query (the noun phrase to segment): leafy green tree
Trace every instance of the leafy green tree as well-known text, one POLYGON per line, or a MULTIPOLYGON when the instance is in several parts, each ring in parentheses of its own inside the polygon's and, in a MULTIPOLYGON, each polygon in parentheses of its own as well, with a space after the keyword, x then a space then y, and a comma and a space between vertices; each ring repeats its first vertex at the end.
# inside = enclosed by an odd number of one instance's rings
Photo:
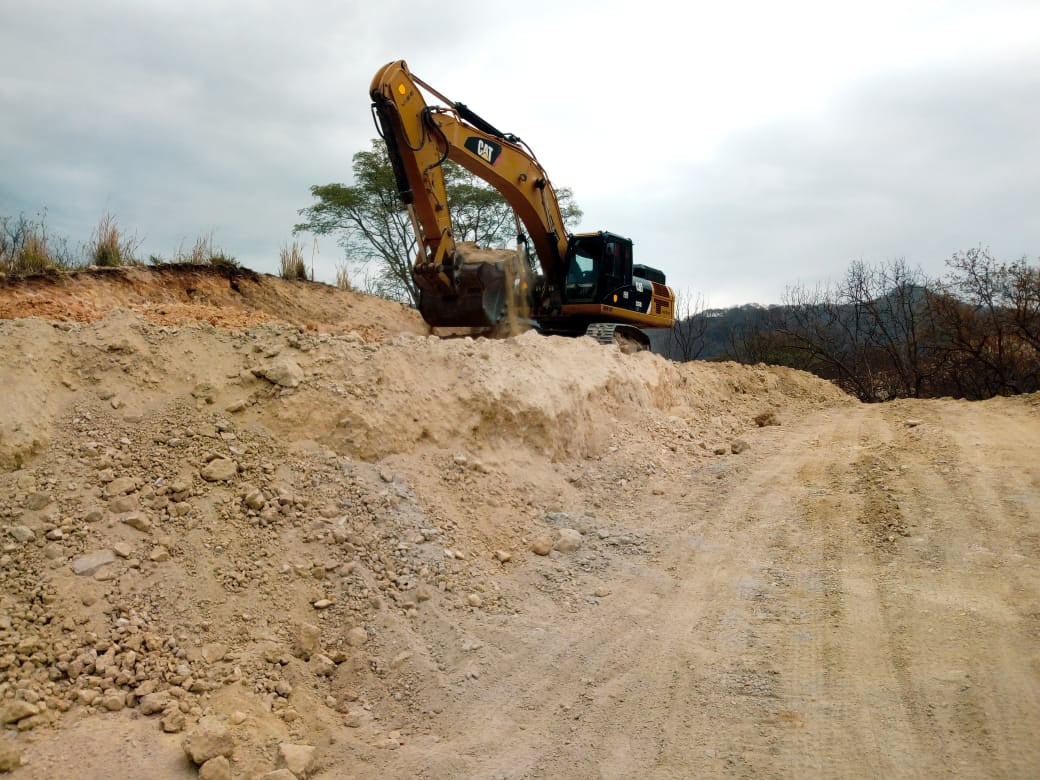
MULTIPOLYGON (((361 287, 379 295, 417 305, 418 293, 411 276, 411 268, 418 251, 415 234, 406 210, 400 202, 386 148, 381 140, 373 139, 370 150, 357 152, 353 157, 353 184, 332 183, 309 188, 316 202, 300 211, 305 220, 294 227, 295 232, 306 231, 321 235, 336 235, 350 263, 362 269, 361 287)), ((443 167, 454 233, 457 241, 474 241, 483 246, 502 246, 515 241, 515 223, 512 210, 499 192, 460 166, 446 160, 443 167)), ((566 226, 573 226, 583 216, 569 188, 556 188, 566 226)))

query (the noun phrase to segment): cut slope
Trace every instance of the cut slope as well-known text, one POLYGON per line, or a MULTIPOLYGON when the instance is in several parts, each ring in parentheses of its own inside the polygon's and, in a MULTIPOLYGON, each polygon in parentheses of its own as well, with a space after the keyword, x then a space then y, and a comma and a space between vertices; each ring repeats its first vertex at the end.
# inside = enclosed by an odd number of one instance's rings
POLYGON ((291 281, 241 268, 179 264, 173 265, 89 269, 66 274, 0 278, 0 319, 35 317, 61 321, 92 322, 120 309, 134 310, 160 325, 202 321, 225 327, 246 327, 267 322, 287 323, 312 329, 331 330, 347 327, 378 339, 399 332, 425 333, 429 331, 416 312, 404 306, 370 296, 314 282, 291 281))

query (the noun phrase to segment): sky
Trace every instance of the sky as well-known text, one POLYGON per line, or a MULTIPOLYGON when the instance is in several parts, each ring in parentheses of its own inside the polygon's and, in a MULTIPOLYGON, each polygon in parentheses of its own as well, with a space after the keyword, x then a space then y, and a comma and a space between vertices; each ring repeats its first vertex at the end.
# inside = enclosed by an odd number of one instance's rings
MULTIPOLYGON (((672 285, 714 306, 779 303, 789 285, 818 285, 838 278, 853 260, 881 263, 901 258, 933 275, 953 253, 981 245, 1005 261, 1040 255, 1040 0, 693 1, 531 0, 521 3, 462 0, 300 0, 295 3, 5 0, 0 6, 0 217, 45 211, 49 230, 74 242, 86 240, 106 212, 142 241, 140 253, 169 256, 203 236, 250 268, 272 273, 315 183, 351 182, 351 158, 375 137, 367 87, 385 62, 404 58, 414 74, 530 145, 555 185, 571 187, 585 215, 577 230, 609 230, 633 238, 636 261, 663 269, 672 285)), ((301 236, 320 280, 331 281, 344 256, 332 237, 301 236)))

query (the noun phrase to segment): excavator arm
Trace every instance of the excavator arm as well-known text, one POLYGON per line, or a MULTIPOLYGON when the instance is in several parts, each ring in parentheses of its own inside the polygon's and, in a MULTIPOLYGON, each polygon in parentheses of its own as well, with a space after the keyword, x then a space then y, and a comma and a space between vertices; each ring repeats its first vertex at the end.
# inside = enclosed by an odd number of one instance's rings
POLYGON ((423 314, 431 324, 472 325, 492 324, 502 301, 497 298, 505 281, 495 278, 501 271, 485 263, 467 263, 456 242, 449 213, 442 163, 449 158, 496 188, 512 207, 532 240, 544 277, 542 309, 558 308, 559 292, 563 284, 568 240, 557 197, 545 171, 517 137, 502 132, 461 104, 448 99, 410 72, 402 59, 383 66, 374 77, 370 89, 375 114, 390 157, 400 197, 409 210, 416 229, 419 250, 412 272, 421 293, 423 314), (419 86, 444 102, 444 106, 428 106, 419 86))

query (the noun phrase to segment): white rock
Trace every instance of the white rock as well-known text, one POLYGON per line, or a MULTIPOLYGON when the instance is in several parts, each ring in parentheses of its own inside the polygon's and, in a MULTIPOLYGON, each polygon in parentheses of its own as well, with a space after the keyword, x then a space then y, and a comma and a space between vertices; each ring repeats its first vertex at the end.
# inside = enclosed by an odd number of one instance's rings
POLYGON ((115 553, 110 549, 104 549, 82 555, 73 559, 71 563, 71 568, 76 575, 83 576, 87 576, 92 575, 103 566, 113 563, 116 559, 115 553))

